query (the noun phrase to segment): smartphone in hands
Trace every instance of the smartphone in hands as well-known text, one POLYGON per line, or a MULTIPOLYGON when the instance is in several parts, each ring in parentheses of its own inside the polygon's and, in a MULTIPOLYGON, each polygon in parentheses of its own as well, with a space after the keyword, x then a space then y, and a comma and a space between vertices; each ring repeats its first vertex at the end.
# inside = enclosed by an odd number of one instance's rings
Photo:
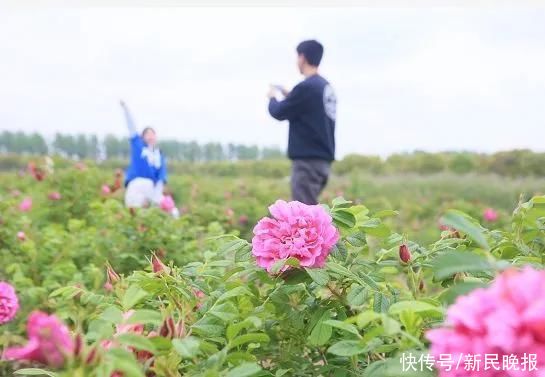
POLYGON ((272 87, 277 91, 284 96, 288 96, 286 95, 289 94, 289 93, 283 85, 273 84, 272 87))

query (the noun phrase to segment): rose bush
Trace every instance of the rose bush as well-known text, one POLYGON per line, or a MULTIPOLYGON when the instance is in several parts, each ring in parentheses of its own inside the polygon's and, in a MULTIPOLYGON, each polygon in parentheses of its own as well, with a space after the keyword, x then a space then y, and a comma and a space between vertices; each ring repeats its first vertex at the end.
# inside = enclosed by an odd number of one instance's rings
MULTIPOLYGON (((545 244, 545 197, 537 197, 519 205, 511 217, 509 230, 488 230, 462 211, 446 211, 440 221, 445 230, 433 229, 440 240, 424 246, 393 230, 399 213, 391 210, 376 211, 337 197, 328 205, 312 207, 282 201, 271 207, 271 217, 258 221, 257 215, 265 216, 264 194, 235 184, 248 199, 248 222, 256 237, 253 243, 239 237, 237 229, 241 207, 225 203, 225 192, 217 202, 197 189, 186 194, 208 203, 175 221, 158 208, 131 212, 123 208, 121 192, 112 190, 106 197, 100 191, 105 178, 95 168, 56 170, 40 181, 25 176, 16 187, 7 186, 0 202, 0 224, 1 279, 15 287, 20 308, 11 321, 0 326, 0 343, 4 345, 0 374, 36 375, 40 373, 61 377, 202 376, 432 376, 435 371, 402 372, 399 357, 404 353, 421 354, 431 352, 459 350, 436 340, 434 333, 457 331, 460 322, 467 326, 456 312, 475 296, 494 291, 486 302, 491 302, 519 280, 508 277, 526 273, 524 268, 542 269, 545 244), (32 211, 20 212, 21 197, 11 195, 12 188, 33 199, 32 211), (48 193, 55 191, 63 194, 59 200, 49 200, 48 193), (25 241, 17 239, 18 231, 25 232, 25 241)), ((525 295, 512 288, 509 303, 525 302, 529 313, 523 324, 526 332, 530 323, 533 339, 542 339, 539 305, 545 300, 543 290, 535 289, 525 295)), ((507 305, 482 306, 489 318, 504 318, 507 305)), ((513 336, 494 337, 494 346, 511 353, 513 336)), ((464 333, 474 344, 479 334, 464 333)), ((482 314, 475 309, 473 319, 481 321, 482 314)), ((240 194, 227 195, 228 200, 235 200, 240 194)), ((480 218, 482 214, 479 208, 474 216, 480 218)))

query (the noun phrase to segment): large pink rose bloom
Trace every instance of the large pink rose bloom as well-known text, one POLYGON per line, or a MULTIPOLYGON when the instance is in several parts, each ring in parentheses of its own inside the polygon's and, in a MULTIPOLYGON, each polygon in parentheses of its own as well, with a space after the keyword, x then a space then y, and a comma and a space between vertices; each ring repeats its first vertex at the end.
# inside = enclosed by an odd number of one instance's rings
POLYGON ((499 275, 489 288, 476 290, 465 296, 460 297, 449 309, 444 327, 428 331, 426 336, 431 342, 431 353, 437 361, 441 355, 451 355, 455 366, 449 371, 444 367, 438 366, 440 377, 545 377, 545 271, 538 271, 528 267, 521 271, 510 270, 499 275), (468 371, 464 369, 465 356, 469 355, 481 355, 481 367, 479 371, 468 371), (523 354, 536 354, 537 370, 522 369, 523 354), (503 357, 511 355, 519 361, 519 370, 508 370, 503 364, 503 357), (484 360, 487 355, 498 355, 498 371, 495 367, 484 371, 484 360), (462 354, 460 367, 456 370, 456 364, 459 359, 462 354))
MULTIPOLYGON (((339 238, 338 232, 332 223, 332 218, 321 205, 307 205, 296 201, 288 202, 278 200, 268 208, 273 218, 267 217, 260 220, 253 230, 254 236, 252 240, 253 248, 252 252, 258 265, 270 271, 276 261, 292 257, 298 259, 302 267, 318 268, 323 266, 329 253, 339 238)), ((289 269, 286 265, 283 270, 289 269)))
POLYGON ((29 315, 27 325, 27 331, 29 340, 26 346, 7 348, 4 353, 4 358, 8 360, 22 360, 38 362, 50 366, 57 368, 63 366, 66 358, 74 353, 74 341, 67 328, 56 316, 47 314, 36 310, 29 315))
POLYGON ((9 284, 5 282, 0 282, 0 325, 4 324, 12 320, 15 316, 19 308, 19 302, 14 288, 9 284))

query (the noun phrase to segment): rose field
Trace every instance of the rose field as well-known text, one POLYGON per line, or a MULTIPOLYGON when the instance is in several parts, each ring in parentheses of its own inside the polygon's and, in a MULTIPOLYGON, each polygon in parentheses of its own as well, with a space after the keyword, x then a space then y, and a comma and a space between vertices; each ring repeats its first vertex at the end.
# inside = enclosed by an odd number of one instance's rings
POLYGON ((251 376, 398 377, 432 376, 545 377, 545 195, 545 180, 536 175, 519 176, 478 172, 360 172, 356 169, 336 170, 318 207, 289 201, 288 162, 261 161, 198 165, 172 173, 168 186, 182 215, 176 220, 159 208, 128 210, 123 205, 122 173, 115 163, 76 163, 62 159, 46 164, 42 158, 34 158, 28 166, 0 171, 0 376, 112 377, 175 376, 238 377, 251 376))

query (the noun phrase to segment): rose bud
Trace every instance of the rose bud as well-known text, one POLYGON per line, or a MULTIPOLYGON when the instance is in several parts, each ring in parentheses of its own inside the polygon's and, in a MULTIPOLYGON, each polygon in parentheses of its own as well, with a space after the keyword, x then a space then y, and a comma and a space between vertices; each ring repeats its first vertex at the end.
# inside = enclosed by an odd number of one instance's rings
POLYGON ((136 352, 136 356, 138 360, 142 363, 146 363, 147 361, 153 357, 153 355, 151 352, 144 350, 140 350, 136 352))
POLYGON ((78 357, 81 353, 83 348, 83 336, 80 334, 82 333, 78 333, 75 338, 74 347, 74 356, 78 357))
POLYGON ((152 271, 155 273, 164 273, 169 274, 170 272, 170 268, 163 263, 156 254, 153 254, 151 259, 152 267, 152 271))
POLYGON ((111 284, 118 282, 120 279, 120 277, 115 271, 109 263, 106 265, 107 275, 107 282, 111 284))
POLYGON ((193 289, 193 291, 194 295, 198 302, 197 301, 196 308, 197 310, 201 308, 203 304, 203 300, 206 296, 205 293, 200 290, 196 289, 193 289))
POLYGON ((160 329, 159 334, 163 337, 167 338, 171 338, 175 336, 174 335, 176 331, 176 325, 172 316, 168 316, 164 321, 160 329))
POLYGON ((175 323, 173 318, 170 316, 165 319, 162 325, 159 332, 160 336, 167 338, 182 338, 185 334, 185 324, 183 320, 181 320, 175 323))
POLYGON ((411 253, 407 245, 406 244, 402 244, 399 248, 399 256, 400 260, 404 263, 408 263, 411 259, 411 253))
POLYGON ((96 345, 94 348, 93 346, 89 352, 88 352, 86 357, 85 362, 87 365, 92 365, 99 361, 99 353, 97 348, 99 348, 96 345))

